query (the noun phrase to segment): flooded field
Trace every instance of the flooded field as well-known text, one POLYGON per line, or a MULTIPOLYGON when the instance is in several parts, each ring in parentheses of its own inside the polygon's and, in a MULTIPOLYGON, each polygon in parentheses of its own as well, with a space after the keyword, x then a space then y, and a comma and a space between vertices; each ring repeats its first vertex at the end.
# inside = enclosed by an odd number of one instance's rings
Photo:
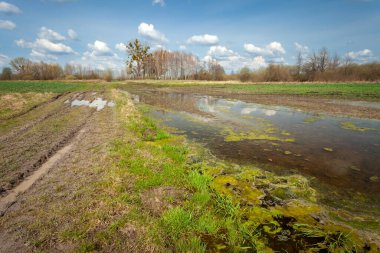
POLYGON ((357 196, 365 196, 372 199, 369 203, 379 206, 379 199, 376 195, 380 194, 380 120, 375 120, 328 116, 301 111, 285 107, 261 105, 254 102, 245 102, 223 96, 212 96, 162 92, 154 89, 133 89, 134 101, 154 106, 149 114, 162 121, 164 125, 174 128, 177 133, 186 135, 189 139, 202 143, 220 158, 231 160, 240 164, 258 164, 262 167, 280 174, 299 173, 309 177, 314 186, 328 194, 327 201, 343 197, 349 201, 353 194, 357 196))

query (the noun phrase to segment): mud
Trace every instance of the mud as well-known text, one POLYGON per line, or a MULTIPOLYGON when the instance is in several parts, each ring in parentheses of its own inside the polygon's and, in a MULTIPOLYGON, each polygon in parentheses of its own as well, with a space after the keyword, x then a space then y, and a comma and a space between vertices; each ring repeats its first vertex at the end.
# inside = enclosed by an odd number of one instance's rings
POLYGON ((72 108, 68 105, 63 103, 64 99, 79 97, 91 97, 90 93, 76 93, 74 94, 67 94, 54 101, 36 109, 23 116, 16 119, 20 122, 19 126, 1 136, 0 153, 3 157, 0 161, 0 190, 1 188, 0 196, 4 196, 6 192, 12 189, 30 175, 52 156, 61 148, 65 146, 86 123, 87 119, 96 111, 91 108, 72 108), (40 115, 34 118, 34 114, 40 115), (31 118, 30 122, 27 121, 31 118))
MULTIPOLYGON (((81 132, 77 134, 71 142, 57 153, 42 166, 49 170, 26 191, 17 197, 17 202, 10 206, 4 216, 0 217, 0 252, 72 252, 80 247, 79 242, 73 242, 69 240, 62 240, 61 236, 68 228, 68 224, 77 222, 78 212, 88 212, 94 209, 100 209, 104 206, 99 195, 105 192, 92 192, 93 185, 99 182, 106 167, 109 147, 109 142, 120 132, 116 126, 116 117, 113 108, 108 108, 99 112, 95 112, 83 127, 81 132), (78 203, 77 199, 85 197, 89 199, 78 203), (58 161, 53 161, 58 157, 58 161)), ((127 226, 121 233, 138 233, 139 229, 132 229, 127 226)), ((112 244, 109 248, 103 251, 113 252, 112 244)), ((111 217, 116 213, 108 213, 106 217, 111 217)), ((120 211, 126 213, 124 205, 120 211)), ((131 243, 128 247, 133 248, 135 244, 131 243)), ((100 229, 101 224, 95 228, 100 229)))
MULTIPOLYGON (((42 166, 40 167, 18 185, 18 186, 11 190, 9 192, 6 196, 0 199, 0 216, 4 215, 4 214, 9 207, 16 202, 18 196, 28 190, 34 183, 45 175, 59 160, 63 158, 65 154, 67 154, 80 139, 84 132, 84 130, 80 130, 73 141, 59 150, 42 164, 42 166)), ((49 151, 49 153, 53 153, 54 149, 49 151)), ((34 166, 38 167, 38 164, 34 164, 34 166)), ((38 162, 42 163, 43 159, 38 162)), ((64 145, 64 143, 60 143, 60 145, 64 145)))

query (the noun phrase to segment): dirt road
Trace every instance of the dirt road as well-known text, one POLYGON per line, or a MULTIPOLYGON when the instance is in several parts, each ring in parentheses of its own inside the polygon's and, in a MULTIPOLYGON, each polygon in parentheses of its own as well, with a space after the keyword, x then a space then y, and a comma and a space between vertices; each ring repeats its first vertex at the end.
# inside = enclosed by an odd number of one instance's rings
MULTIPOLYGON (((88 93, 69 93, 19 116, 13 118, 25 124, 18 124, 11 130, 1 135, 2 141, 0 145, 1 158, 0 163, 2 176, 0 181, 2 189, 0 204, 2 215, 0 219, 0 252, 29 252, 34 248, 26 244, 31 235, 30 221, 34 219, 49 208, 49 204, 54 205, 70 205, 75 204, 75 196, 81 192, 80 188, 86 187, 86 182, 97 180, 96 172, 86 169, 89 167, 94 168, 102 163, 102 154, 107 143, 116 133, 115 108, 107 107, 100 111, 85 106, 73 107, 67 102, 75 99, 92 100, 96 97, 103 97, 107 95, 88 93), (26 117, 31 120, 21 120, 17 117, 26 117)), ((54 251, 67 249, 59 249, 60 245, 56 245, 54 251)), ((53 215, 60 214, 56 211, 53 215)))

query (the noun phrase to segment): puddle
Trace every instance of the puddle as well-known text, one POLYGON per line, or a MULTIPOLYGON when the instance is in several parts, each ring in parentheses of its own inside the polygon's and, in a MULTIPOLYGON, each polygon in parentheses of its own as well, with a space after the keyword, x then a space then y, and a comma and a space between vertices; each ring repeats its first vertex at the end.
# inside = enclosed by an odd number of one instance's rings
POLYGON ((266 169, 274 171, 279 174, 299 173, 311 177, 314 185, 329 191, 339 191, 338 195, 348 192, 375 196, 376 204, 380 207, 380 182, 373 178, 380 178, 380 121, 341 117, 335 117, 305 112, 281 106, 270 106, 230 99, 226 97, 206 96, 176 93, 167 93, 160 91, 143 89, 130 91, 133 95, 133 101, 155 106, 148 114, 161 120, 162 124, 179 130, 179 134, 185 134, 189 139, 202 143, 216 155, 223 159, 228 159, 240 164, 259 164, 266 169))
MULTIPOLYGON (((71 102, 71 106, 86 106, 92 108, 96 108, 97 111, 99 111, 103 109, 107 106, 110 107, 114 107, 115 105, 116 104, 112 101, 107 102, 107 100, 103 100, 102 98, 97 98, 91 102, 88 100, 82 100, 76 99, 72 101, 71 102)), ((64 102, 65 104, 70 103, 70 101, 68 100, 64 102)))

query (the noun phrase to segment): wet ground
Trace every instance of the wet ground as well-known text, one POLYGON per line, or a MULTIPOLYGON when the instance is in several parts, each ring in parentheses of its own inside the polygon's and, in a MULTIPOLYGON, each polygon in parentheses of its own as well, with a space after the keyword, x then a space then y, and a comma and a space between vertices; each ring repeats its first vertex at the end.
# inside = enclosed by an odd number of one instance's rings
POLYGON ((135 101, 154 106, 149 113, 156 118, 160 119, 164 125, 175 128, 177 133, 184 134, 193 140, 202 143, 218 156, 242 164, 259 164, 266 169, 274 171, 279 174, 300 173, 309 177, 315 186, 329 195, 334 195, 334 198, 346 198, 349 202, 354 194, 370 198, 375 208, 380 206, 380 198, 377 196, 380 192, 380 120, 376 120, 342 117, 336 117, 302 111, 280 106, 271 106, 229 98, 228 95, 220 96, 195 95, 187 93, 167 92, 144 88, 138 89, 134 88, 131 92, 134 96, 135 101))

